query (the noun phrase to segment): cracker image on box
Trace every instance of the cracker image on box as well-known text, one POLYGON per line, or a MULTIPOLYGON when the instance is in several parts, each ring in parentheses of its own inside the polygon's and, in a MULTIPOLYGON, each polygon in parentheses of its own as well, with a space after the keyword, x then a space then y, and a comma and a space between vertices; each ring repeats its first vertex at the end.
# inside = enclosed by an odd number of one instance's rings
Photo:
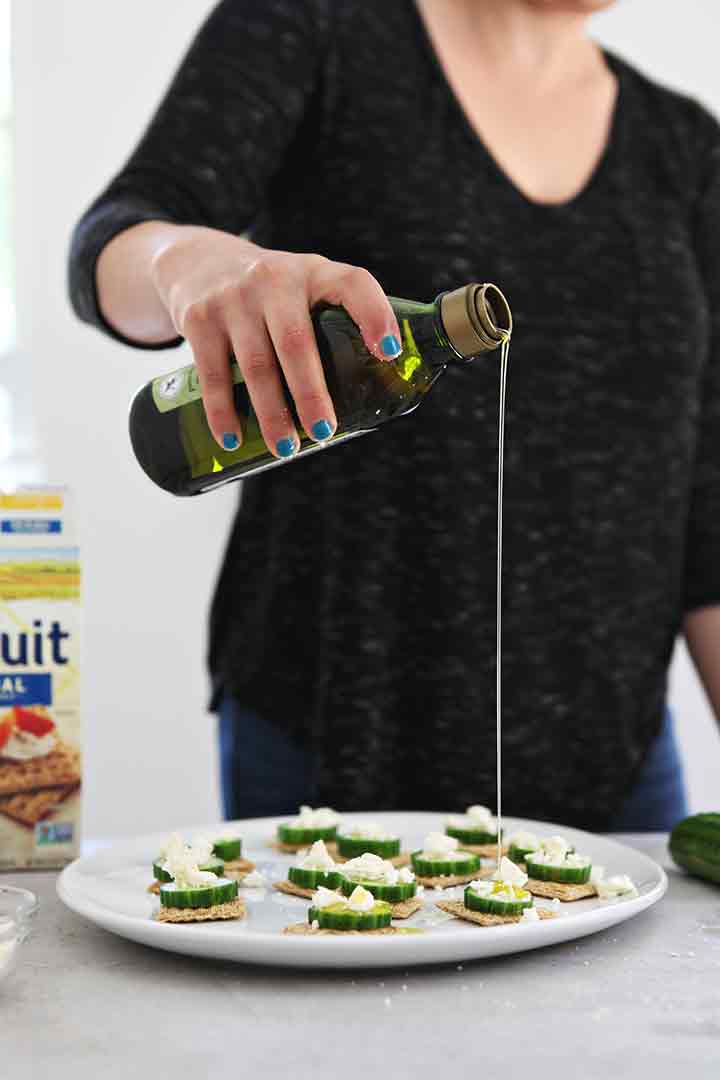
POLYGON ((70 498, 66 488, 35 488, 0 494, 0 869, 61 866, 76 856, 79 848, 81 767, 80 709, 80 560, 70 498))

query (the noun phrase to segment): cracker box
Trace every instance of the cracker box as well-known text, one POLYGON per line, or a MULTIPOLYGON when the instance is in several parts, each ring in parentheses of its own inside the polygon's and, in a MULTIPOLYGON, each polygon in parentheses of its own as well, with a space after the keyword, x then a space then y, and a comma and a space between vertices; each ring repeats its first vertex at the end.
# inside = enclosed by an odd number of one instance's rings
POLYGON ((78 854, 80 825, 81 746, 80 741, 80 561, 70 496, 66 488, 30 488, 0 494, 0 870, 60 867, 78 854))

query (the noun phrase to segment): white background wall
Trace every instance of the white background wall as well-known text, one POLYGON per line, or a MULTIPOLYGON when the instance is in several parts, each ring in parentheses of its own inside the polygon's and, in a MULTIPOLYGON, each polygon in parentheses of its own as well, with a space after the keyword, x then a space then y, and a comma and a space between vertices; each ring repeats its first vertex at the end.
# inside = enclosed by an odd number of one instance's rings
MULTIPOLYGON (((235 499, 231 489, 198 500, 178 501, 153 489, 133 463, 125 432, 128 401, 137 386, 158 371, 177 364, 181 354, 145 354, 120 347, 75 321, 67 306, 64 281, 68 237, 74 221, 131 148, 193 31, 209 7, 207 0, 127 0, 104 4, 93 0, 14 0, 17 127, 17 216, 19 334, 22 348, 32 367, 38 447, 51 479, 71 481, 79 496, 86 576, 86 637, 84 691, 86 746, 86 830, 89 835, 110 835, 217 819, 219 812, 213 718, 205 714, 206 682, 203 663, 207 603, 235 499)), ((716 0, 684 0, 680 19, 677 4, 655 0, 621 0, 616 9, 595 19, 597 36, 656 77, 700 96, 720 115, 720 74, 716 58, 720 14, 716 0)), ((682 652, 673 668, 672 697, 678 709, 694 808, 717 808, 720 744, 710 713, 682 652)))

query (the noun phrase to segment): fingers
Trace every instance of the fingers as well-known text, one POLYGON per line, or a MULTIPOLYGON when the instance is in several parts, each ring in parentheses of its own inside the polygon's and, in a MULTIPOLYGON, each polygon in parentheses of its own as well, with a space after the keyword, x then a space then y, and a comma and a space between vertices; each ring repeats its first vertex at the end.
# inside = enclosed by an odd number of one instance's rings
POLYGON ((309 302, 311 306, 321 300, 344 307, 359 328, 368 349, 379 358, 387 360, 397 357, 402 350, 400 331, 395 314, 377 280, 366 269, 321 259, 310 274, 308 282, 309 302))
POLYGON ((234 354, 241 371, 257 417, 263 440, 274 455, 282 458, 292 456, 299 448, 299 437, 292 418, 283 389, 275 353, 261 314, 246 309, 233 311, 229 317, 231 340, 234 354))
POLYGON ((335 433, 337 426, 336 414, 327 386, 309 313, 306 293, 297 287, 291 293, 277 294, 267 299, 264 314, 268 332, 294 402, 303 429, 315 442, 324 442, 335 433))
POLYGON ((184 334, 192 349, 208 425, 217 443, 225 450, 235 450, 242 442, 242 428, 234 406, 233 387, 230 364, 230 344, 224 330, 198 305, 197 309, 190 309, 185 319, 184 334))

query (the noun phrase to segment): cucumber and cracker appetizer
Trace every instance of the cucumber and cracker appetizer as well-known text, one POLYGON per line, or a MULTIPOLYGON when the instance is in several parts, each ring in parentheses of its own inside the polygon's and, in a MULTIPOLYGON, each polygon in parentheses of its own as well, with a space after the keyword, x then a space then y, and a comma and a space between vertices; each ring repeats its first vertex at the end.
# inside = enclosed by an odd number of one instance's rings
POLYGON ((537 849, 527 854, 525 861, 528 877, 534 881, 556 883, 568 885, 585 885, 591 880, 592 862, 589 857, 575 852, 562 837, 554 836, 541 841, 537 849))
POLYGON ((498 843, 498 829, 497 820, 486 806, 474 805, 468 807, 464 815, 452 815, 447 818, 446 825, 446 834, 458 840, 462 846, 484 847, 498 843))
POLYGON ((321 886, 331 890, 338 888, 341 882, 341 872, 328 852, 324 840, 318 840, 312 846, 288 871, 288 883, 295 887, 293 890, 280 889, 280 891, 292 891, 300 894, 309 893, 321 886))
POLYGON ((380 825, 375 823, 365 823, 352 826, 348 826, 338 831, 336 836, 338 855, 351 860, 366 853, 371 853, 383 859, 391 859, 400 855, 401 841, 399 837, 390 833, 380 825))
POLYGON ((223 861, 212 854, 212 844, 205 840, 199 840, 192 844, 186 843, 178 833, 171 835, 166 843, 154 860, 152 865, 154 881, 149 888, 149 892, 158 893, 161 884, 173 882, 173 876, 169 869, 169 864, 174 859, 185 856, 192 850, 194 859, 200 869, 210 872, 219 877, 223 875, 225 869, 223 861))
POLYGON ((314 809, 307 806, 301 806, 298 816, 278 826, 276 838, 277 845, 286 850, 299 850, 310 845, 319 840, 326 842, 335 840, 340 817, 333 809, 327 807, 314 809))
POLYGON ((525 862, 527 856, 538 849, 540 842, 535 834, 525 831, 519 831, 508 837, 508 857, 513 863, 521 864, 525 862))
POLYGON ((469 880, 480 868, 480 858, 476 854, 460 849, 458 839, 435 831, 426 837, 422 849, 411 854, 411 866, 421 884, 435 885, 438 878, 447 878, 456 883, 461 883, 456 879, 464 877, 469 880))
POLYGON ((239 918, 245 916, 244 902, 238 897, 238 882, 218 875, 210 871, 201 869, 199 863, 207 850, 206 845, 198 848, 185 847, 180 851, 176 850, 167 855, 164 866, 171 877, 170 881, 161 883, 159 889, 160 909, 155 915, 156 920, 162 922, 189 922, 239 918))
POLYGON ((513 918, 522 916, 524 911, 534 906, 533 896, 523 887, 527 880, 527 876, 517 865, 504 856, 492 880, 480 880, 471 882, 464 891, 464 905, 469 910, 485 914, 513 918))
POLYGON ((393 904, 399 904, 414 898, 419 890, 413 871, 406 867, 398 869, 390 862, 370 852, 349 861, 341 866, 342 877, 341 890, 345 896, 350 896, 357 885, 361 886, 377 899, 393 904))
POLYGON ((308 912, 308 922, 312 928, 339 931, 365 931, 378 930, 390 926, 392 915, 392 909, 389 903, 376 899, 370 892, 358 884, 348 897, 321 887, 313 894, 312 903, 308 912))

